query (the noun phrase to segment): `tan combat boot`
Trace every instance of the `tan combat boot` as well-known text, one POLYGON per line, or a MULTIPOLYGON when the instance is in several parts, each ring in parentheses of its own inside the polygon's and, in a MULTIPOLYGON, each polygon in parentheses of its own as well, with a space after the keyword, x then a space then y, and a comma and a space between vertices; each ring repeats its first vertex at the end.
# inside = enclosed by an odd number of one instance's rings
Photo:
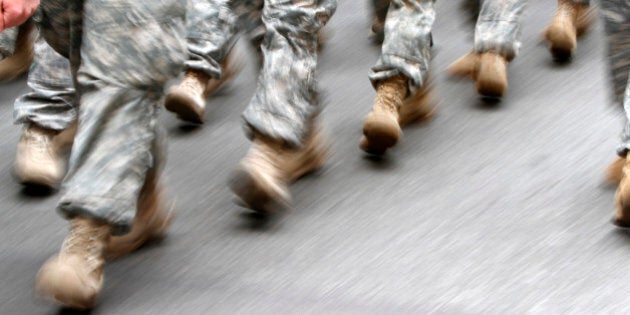
POLYGON ((502 97, 505 93, 508 87, 507 74, 507 59, 503 56, 494 52, 488 52, 480 54, 477 71, 475 73, 476 85, 478 93, 483 96, 494 97, 502 97))
POLYGON ((566 60, 570 58, 574 52, 577 46, 577 37, 585 32, 590 24, 591 19, 589 7, 583 4, 573 2, 572 0, 558 0, 558 6, 551 23, 545 30, 544 35, 548 43, 549 49, 555 60, 566 60))
POLYGON ((455 77, 469 78, 472 77, 476 69, 478 62, 479 56, 476 52, 472 51, 461 57, 452 63, 446 70, 449 75, 455 77))
POLYGON ((224 60, 221 64, 222 74, 221 79, 214 79, 202 72, 194 70, 190 70, 186 71, 184 78, 180 84, 172 87, 168 90, 165 100, 165 105, 166 109, 177 114, 179 118, 185 121, 196 123, 203 123, 205 119, 205 115, 206 99, 215 93, 228 82, 241 70, 242 66, 235 58, 241 58, 238 56, 234 57, 235 52, 231 52, 224 60))
POLYGON ((71 221, 72 230, 70 235, 66 238, 58 255, 51 258, 41 268, 36 278, 35 285, 35 291, 37 295, 67 307, 79 309, 90 309, 94 307, 97 296, 101 290, 103 284, 104 250, 111 233, 111 226, 85 218, 76 218, 71 221))
POLYGON ((622 171, 622 177, 619 183, 616 193, 615 197, 615 201, 616 211, 614 219, 614 223, 619 226, 628 228, 630 225, 630 164, 627 159, 624 159, 624 165, 622 171))
POLYGON ((245 207, 259 212, 268 213, 274 213, 287 208, 290 203, 289 185, 301 177, 322 167, 328 156, 328 147, 321 132, 314 126, 303 147, 296 149, 288 148, 282 144, 259 135, 254 137, 253 144, 245 158, 241 162, 240 168, 233 177, 230 183, 231 190, 241 199, 245 207))
POLYGON ((367 116, 364 122, 363 129, 363 135, 360 146, 365 151, 371 154, 379 155, 384 154, 387 149, 394 146, 400 138, 402 133, 399 123, 399 110, 408 93, 407 80, 403 75, 398 75, 377 83, 376 91, 377 93, 372 110, 367 116))
POLYGON ((483 53, 470 52, 457 60, 447 68, 447 73, 452 76, 459 77, 469 77, 476 81, 476 85, 477 91, 480 95, 490 97, 502 97, 505 93, 508 87, 507 70, 508 58, 496 52, 490 51, 483 53))
POLYGON ((35 28, 32 23, 26 23, 20 27, 15 48, 14 54, 1 60, 0 61, 0 81, 9 81, 23 74, 28 71, 33 61, 34 53, 34 44, 36 37, 35 28))
POLYGON ((424 85, 409 97, 404 100, 402 105, 399 109, 399 126, 402 128, 415 122, 423 122, 431 119, 435 111, 436 106, 435 105, 430 80, 426 80, 424 85))
POLYGON ((207 95, 206 90, 211 78, 203 72, 194 70, 187 70, 181 83, 170 88, 166 94, 165 103, 166 109, 177 114, 179 118, 183 120, 200 124, 204 122, 205 114, 206 99, 207 95))
POLYGON ((22 183, 26 185, 30 185, 43 186, 51 188, 57 188, 61 182, 65 174, 65 153, 71 147, 76 131, 76 123, 62 132, 43 128, 33 124, 24 128, 18 146, 14 168, 17 179, 22 183))
POLYGON ((132 252, 148 242, 161 240, 166 236, 167 230, 173 219, 173 212, 165 210, 162 193, 162 189, 155 175, 148 175, 139 196, 137 213, 134 220, 132 228, 130 232, 121 236, 112 236, 107 246, 105 255, 109 259, 114 259, 132 252))
POLYGON ((222 73, 220 80, 212 79, 208 80, 205 92, 207 98, 215 93, 228 82, 234 78, 236 74, 240 72, 243 67, 243 65, 240 61, 235 59, 240 59, 244 56, 236 55, 240 50, 235 51, 233 50, 224 60, 221 65, 222 73))

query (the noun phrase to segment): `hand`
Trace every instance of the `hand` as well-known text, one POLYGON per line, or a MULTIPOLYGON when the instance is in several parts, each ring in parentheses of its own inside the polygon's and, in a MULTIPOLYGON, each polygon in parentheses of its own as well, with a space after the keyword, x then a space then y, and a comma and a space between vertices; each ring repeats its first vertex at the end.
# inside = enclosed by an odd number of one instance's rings
POLYGON ((17 26, 25 22, 35 11, 39 5, 40 1, 38 0, 0 0, 1 5, 0 10, 0 31, 10 27, 17 26))

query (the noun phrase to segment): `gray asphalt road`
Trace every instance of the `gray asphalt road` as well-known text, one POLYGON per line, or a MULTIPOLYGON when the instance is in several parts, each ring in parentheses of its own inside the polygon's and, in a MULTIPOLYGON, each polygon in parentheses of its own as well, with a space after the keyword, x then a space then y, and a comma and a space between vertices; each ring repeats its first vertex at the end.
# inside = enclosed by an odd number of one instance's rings
MULTIPOLYGON (((554 1, 531 1, 524 23, 522 54, 509 66, 510 91, 500 104, 488 105, 480 101, 471 82, 446 80, 444 68, 471 48, 472 34, 456 1, 438 1, 435 34, 434 76, 440 101, 440 112, 430 124, 407 129, 402 142, 383 162, 366 160, 358 148, 362 120, 375 95, 366 77, 379 52, 366 38, 368 28, 367 1, 341 1, 329 28, 331 36, 321 56, 321 84, 327 101, 322 121, 331 135, 334 153, 325 170, 293 185, 294 210, 274 222, 263 222, 234 205, 226 183, 230 173, 248 148, 238 117, 254 91, 255 73, 253 56, 230 87, 210 100, 207 125, 196 129, 183 125, 166 113, 163 120, 171 139, 167 179, 178 215, 168 240, 108 265, 102 299, 94 314, 267 314, 330 313, 419 314, 432 312, 450 314, 505 313, 624 313, 628 311, 630 237, 611 226, 614 190, 602 186, 602 171, 612 159, 621 125, 620 109, 609 105, 601 23, 581 42, 574 62, 563 67, 553 63, 540 39, 540 31, 553 15, 554 1)), ((0 118, 7 123, 0 125, 0 205, 0 314, 55 314, 59 308, 32 299, 32 282, 40 265, 57 250, 67 232, 67 223, 54 212, 57 196, 28 196, 10 175, 20 128, 11 125, 13 99, 26 90, 24 79, 0 86, 0 118)))

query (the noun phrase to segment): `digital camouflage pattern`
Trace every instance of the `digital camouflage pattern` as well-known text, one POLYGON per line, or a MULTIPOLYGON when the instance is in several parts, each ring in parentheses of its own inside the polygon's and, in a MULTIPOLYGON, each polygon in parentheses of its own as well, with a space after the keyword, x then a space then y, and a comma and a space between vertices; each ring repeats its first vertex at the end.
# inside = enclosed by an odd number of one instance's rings
POLYGON ((519 40, 521 17, 525 9, 526 1, 520 0, 484 0, 481 4, 479 15, 475 29, 474 44, 474 50, 479 53, 490 51, 496 51, 511 60, 515 57, 521 44, 519 40))
POLYGON ((14 123, 19 124, 35 124, 43 128, 61 131, 69 127, 76 119, 78 109, 76 95, 72 78, 69 61, 51 48, 41 37, 35 44, 34 62, 28 76, 27 85, 33 90, 15 100, 14 108, 14 123))
POLYGON ((69 163, 69 170, 63 184, 63 194, 58 209, 67 216, 79 215, 104 221, 113 226, 115 235, 128 232, 135 215, 138 196, 148 171, 155 168, 165 156, 158 149, 162 144, 157 117, 164 84, 179 73, 186 55, 184 15, 186 7, 182 1, 172 0, 132 1, 126 0, 47 0, 41 2, 42 32, 48 42, 56 51, 69 58, 79 97, 79 125, 69 163))
POLYGON ((309 128, 310 120, 320 110, 315 77, 319 31, 328 21, 336 9, 337 0, 268 0, 264 1, 260 0, 192 0, 188 12, 188 39, 189 57, 186 63, 188 69, 200 70, 215 78, 220 78, 221 72, 220 65, 234 45, 238 29, 245 29, 253 45, 259 45, 264 57, 255 94, 243 115, 250 135, 256 132, 293 146, 300 146, 309 128))
MULTIPOLYGON (((434 0, 391 0, 389 6, 384 25, 384 39, 381 49, 381 54, 376 64, 370 71, 369 77, 374 86, 379 81, 390 78, 398 74, 402 74, 408 78, 409 86, 411 92, 421 87, 427 78, 430 64, 432 39, 431 34, 432 27, 435 20, 434 0)), ((382 3, 374 2, 376 13, 382 8, 382 3)))
POLYGON ((607 54, 610 72, 610 78, 613 89, 615 103, 620 104, 623 102, 624 92, 628 75, 630 71, 630 1, 626 0, 601 0, 600 5, 600 9, 601 15, 604 21, 604 27, 608 44, 607 54))
POLYGON ((186 68, 203 72, 212 78, 220 79, 222 70, 220 66, 233 47, 237 39, 240 31, 245 32, 251 44, 257 51, 260 47, 265 29, 262 22, 262 17, 263 0, 188 0, 187 23, 188 59, 186 63, 186 68))
POLYGON ((337 4, 337 0, 266 0, 261 17, 266 30, 262 45, 263 63, 258 79, 255 93, 243 115, 250 135, 258 133, 284 143, 289 146, 297 147, 301 146, 308 133, 312 119, 320 110, 315 72, 317 61, 317 53, 319 32, 335 12, 337 4))
POLYGON ((0 32, 0 59, 2 59, 12 55, 15 51, 15 47, 17 40, 19 32, 19 27, 11 27, 0 32))

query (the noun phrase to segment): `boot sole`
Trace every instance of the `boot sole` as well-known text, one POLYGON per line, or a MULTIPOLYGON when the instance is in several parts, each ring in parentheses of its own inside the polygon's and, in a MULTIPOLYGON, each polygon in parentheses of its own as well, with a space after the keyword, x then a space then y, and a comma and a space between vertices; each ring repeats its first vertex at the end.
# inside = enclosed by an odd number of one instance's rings
POLYGON ((47 189, 54 190, 58 189, 60 181, 56 181, 44 176, 40 176, 26 175, 19 173, 21 172, 14 171, 13 174, 16 179, 20 184, 28 187, 41 188, 47 189))
POLYGON ((69 308, 74 310, 83 311, 90 310, 94 308, 96 304, 96 302, 95 301, 88 305, 89 304, 84 304, 65 301, 62 301, 62 299, 60 299, 55 295, 51 296, 49 295, 38 294, 39 298, 60 306, 65 308, 69 308))
POLYGON ((545 36, 549 44, 549 49, 552 55, 555 60, 564 61, 570 59, 573 55, 576 47, 576 43, 577 39, 561 29, 561 28, 551 26, 546 32, 545 36))
POLYGON ((275 193, 265 188, 265 184, 264 180, 242 168, 235 172, 229 184, 230 188, 241 200, 243 206, 260 213, 267 214, 274 214, 285 210, 289 208, 289 202, 288 197, 282 197, 281 194, 275 193))
POLYGON ((169 111, 175 113, 182 120, 198 124, 204 124, 204 110, 198 108, 194 105, 194 101, 188 97, 181 95, 177 93, 168 93, 165 99, 165 108, 169 111))

